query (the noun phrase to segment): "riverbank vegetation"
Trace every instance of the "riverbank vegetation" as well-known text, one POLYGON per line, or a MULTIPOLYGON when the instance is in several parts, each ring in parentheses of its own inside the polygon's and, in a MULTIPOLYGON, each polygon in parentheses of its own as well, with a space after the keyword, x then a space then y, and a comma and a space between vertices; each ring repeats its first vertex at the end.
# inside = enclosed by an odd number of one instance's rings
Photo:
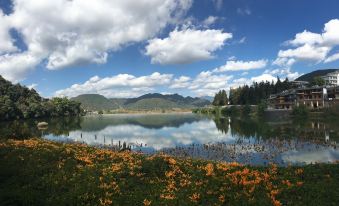
POLYGON ((32 139, 23 141, 13 140, 0 141, 0 205, 7 205, 336 205, 339 200, 339 193, 337 189, 339 181, 339 164, 321 164, 305 166, 297 166, 279 167, 272 165, 265 167, 244 166, 237 163, 228 163, 186 159, 179 159, 164 155, 146 156, 138 153, 113 151, 106 149, 100 149, 78 144, 64 144, 51 142, 39 139, 32 139))
POLYGON ((263 111, 260 111, 265 109, 265 107, 261 106, 261 104, 257 105, 259 106, 251 105, 231 105, 222 107, 218 106, 210 107, 198 108, 192 109, 193 114, 194 113, 199 114, 215 115, 216 117, 227 116, 236 117, 234 116, 245 117, 249 117, 249 116, 253 117, 257 117, 263 114, 263 111))
POLYGON ((19 84, 14 85, 0 76, 0 120, 24 119, 31 118, 51 117, 64 116, 72 116, 79 115, 83 112, 78 102, 69 100, 66 98, 58 98, 46 99, 41 97, 33 88, 31 89, 28 88, 19 84))

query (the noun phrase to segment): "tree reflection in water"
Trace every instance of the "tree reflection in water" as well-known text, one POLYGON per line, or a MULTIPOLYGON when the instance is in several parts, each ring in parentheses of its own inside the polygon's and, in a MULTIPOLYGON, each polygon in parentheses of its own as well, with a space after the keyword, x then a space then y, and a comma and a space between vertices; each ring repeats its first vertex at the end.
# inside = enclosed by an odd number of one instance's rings
POLYGON ((41 137, 57 141, 74 142, 81 142, 96 146, 112 147, 118 144, 132 146, 134 150, 149 153, 162 152, 177 156, 229 161, 236 161, 251 164, 266 164, 271 161, 280 164, 291 164, 334 161, 339 160, 339 151, 336 144, 339 138, 338 121, 326 121, 317 119, 287 120, 283 122, 269 122, 262 120, 256 120, 249 118, 210 117, 192 114, 161 114, 157 115, 109 115, 72 118, 32 120, 5 122, 0 123, 0 138, 14 138, 23 139, 33 137, 41 137), (39 121, 46 121, 49 125, 46 130, 40 131, 36 126, 39 121))

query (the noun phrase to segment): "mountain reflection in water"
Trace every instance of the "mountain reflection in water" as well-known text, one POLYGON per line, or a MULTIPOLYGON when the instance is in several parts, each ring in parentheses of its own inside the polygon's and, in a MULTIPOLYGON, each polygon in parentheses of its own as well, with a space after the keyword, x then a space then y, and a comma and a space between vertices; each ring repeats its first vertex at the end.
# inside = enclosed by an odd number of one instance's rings
POLYGON ((317 162, 331 162, 339 160, 339 150, 336 145, 339 138, 339 130, 336 125, 335 121, 327 122, 316 120, 300 120, 281 122, 270 122, 250 120, 210 117, 193 114, 141 114, 133 115, 128 114, 122 115, 87 116, 79 118, 47 119, 49 126, 46 130, 39 131, 36 126, 37 120, 17 121, 0 123, 0 138, 11 138, 15 137, 21 139, 31 137, 41 137, 55 141, 74 142, 80 142, 95 146, 111 147, 125 142, 134 150, 150 154, 161 152, 177 156, 218 160, 225 161, 236 161, 247 164, 267 164, 271 162, 283 165, 290 164, 307 164, 317 162))

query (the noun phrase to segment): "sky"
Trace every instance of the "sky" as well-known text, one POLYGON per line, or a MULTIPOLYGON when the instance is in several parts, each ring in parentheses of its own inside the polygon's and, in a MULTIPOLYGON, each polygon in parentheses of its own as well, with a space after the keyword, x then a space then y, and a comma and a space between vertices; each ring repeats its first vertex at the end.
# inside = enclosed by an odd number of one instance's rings
POLYGON ((134 97, 149 93, 160 93, 165 94, 178 93, 185 96, 212 96, 220 89, 226 90, 256 81, 276 81, 277 77, 292 80, 305 73, 319 69, 339 68, 339 1, 335 0, 217 0, 79 0, 55 0, 51 1, 31 0, 0 0, 0 75, 9 80, 33 88, 45 97, 64 96, 71 97, 87 93, 104 95, 108 97, 134 97))

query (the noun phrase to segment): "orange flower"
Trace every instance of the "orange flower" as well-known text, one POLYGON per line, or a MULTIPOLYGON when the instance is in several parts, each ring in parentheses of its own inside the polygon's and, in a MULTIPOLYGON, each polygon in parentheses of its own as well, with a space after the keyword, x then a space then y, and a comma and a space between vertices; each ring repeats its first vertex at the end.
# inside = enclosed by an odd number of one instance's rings
POLYGON ((299 181, 295 184, 297 184, 297 186, 302 186, 303 184, 303 182, 299 181))
POLYGON ((188 198, 193 202, 197 202, 200 198, 200 194, 196 193, 194 193, 188 198))
POLYGON ((169 158, 168 162, 173 165, 177 164, 176 163, 176 160, 172 158, 169 158))
POLYGON ((109 199, 104 199, 100 198, 99 200, 101 205, 105 206, 106 205, 111 205, 112 201, 109 199))
POLYGON ((173 194, 161 194, 160 197, 161 198, 169 200, 171 200, 175 199, 175 195, 173 194))
POLYGON ((280 201, 276 200, 274 200, 273 203, 274 206, 281 206, 282 205, 280 201))
POLYGON ((174 177, 175 175, 176 174, 172 171, 167 171, 166 170, 165 175, 167 178, 174 177))
POLYGON ((228 166, 233 167, 237 167, 242 165, 236 162, 232 162, 228 164, 230 165, 228 166))
POLYGON ((225 196, 224 195, 220 195, 218 199, 219 199, 219 201, 223 203, 225 200, 225 196))
POLYGON ((210 176, 214 175, 214 167, 212 163, 208 163, 205 167, 206 168, 204 168, 206 172, 206 176, 210 176))
POLYGON ((303 169, 300 168, 296 170, 295 173, 295 174, 299 175, 303 173, 303 169))
POLYGON ((290 181, 288 180, 282 180, 282 183, 288 185, 286 186, 291 187, 292 185, 290 181))
POLYGON ((152 205, 151 204, 152 201, 145 199, 144 198, 143 204, 146 206, 152 205))

